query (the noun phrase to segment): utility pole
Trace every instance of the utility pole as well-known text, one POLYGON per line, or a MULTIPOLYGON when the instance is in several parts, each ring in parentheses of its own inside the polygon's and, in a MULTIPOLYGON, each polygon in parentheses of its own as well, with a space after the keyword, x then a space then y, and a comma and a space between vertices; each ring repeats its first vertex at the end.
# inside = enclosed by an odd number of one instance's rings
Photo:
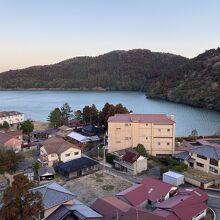
POLYGON ((104 140, 103 153, 103 158, 104 168, 105 170, 106 158, 106 151, 105 153, 106 147, 106 133, 104 136, 104 140))

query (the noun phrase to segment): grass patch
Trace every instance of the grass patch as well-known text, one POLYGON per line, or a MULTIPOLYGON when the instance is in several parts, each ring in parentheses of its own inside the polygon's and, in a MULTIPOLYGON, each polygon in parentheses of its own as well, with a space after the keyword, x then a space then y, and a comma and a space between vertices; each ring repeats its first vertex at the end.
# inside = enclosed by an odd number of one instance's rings
POLYGON ((101 178, 104 177, 103 173, 95 173, 95 175, 97 178, 101 178))
POLYGON ((111 191, 115 188, 114 187, 113 185, 103 185, 102 188, 103 190, 107 191, 111 191))

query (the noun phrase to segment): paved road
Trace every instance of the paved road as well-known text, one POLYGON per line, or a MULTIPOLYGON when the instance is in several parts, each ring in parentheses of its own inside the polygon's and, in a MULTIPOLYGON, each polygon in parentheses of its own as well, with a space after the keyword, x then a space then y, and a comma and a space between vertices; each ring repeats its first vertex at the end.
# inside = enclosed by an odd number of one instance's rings
POLYGON ((209 197, 208 202, 208 206, 212 208, 215 211, 216 215, 216 220, 220 220, 220 192, 216 191, 208 190, 205 191, 207 192, 209 197))

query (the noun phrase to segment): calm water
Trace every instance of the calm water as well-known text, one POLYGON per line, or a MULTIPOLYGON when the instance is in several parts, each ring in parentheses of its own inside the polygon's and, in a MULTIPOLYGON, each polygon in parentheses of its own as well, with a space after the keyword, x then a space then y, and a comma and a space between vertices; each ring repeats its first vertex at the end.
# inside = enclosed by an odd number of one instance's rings
POLYGON ((35 120, 39 120, 46 121, 49 112, 56 107, 60 107, 63 103, 68 102, 74 110, 82 109, 85 105, 90 105, 94 103, 100 110, 106 102, 114 104, 121 103, 135 113, 158 113, 171 114, 175 116, 176 124, 176 131, 177 135, 189 135, 195 127, 200 135, 214 134, 215 132, 220 130, 220 113, 212 111, 191 107, 184 105, 161 101, 146 99, 144 93, 138 92, 105 92, 71 91, 0 91, 0 111, 5 110, 17 110, 25 113, 26 117, 30 117, 35 120))

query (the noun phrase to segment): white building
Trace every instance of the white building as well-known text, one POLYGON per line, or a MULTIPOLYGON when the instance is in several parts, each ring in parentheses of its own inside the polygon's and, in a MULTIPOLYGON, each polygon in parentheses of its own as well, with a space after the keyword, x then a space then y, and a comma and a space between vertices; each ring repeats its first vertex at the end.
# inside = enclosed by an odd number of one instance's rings
POLYGON ((22 113, 15 111, 4 111, 0 112, 0 124, 3 124, 4 122, 5 121, 9 123, 11 125, 21 123, 25 121, 25 118, 24 113, 22 113))

